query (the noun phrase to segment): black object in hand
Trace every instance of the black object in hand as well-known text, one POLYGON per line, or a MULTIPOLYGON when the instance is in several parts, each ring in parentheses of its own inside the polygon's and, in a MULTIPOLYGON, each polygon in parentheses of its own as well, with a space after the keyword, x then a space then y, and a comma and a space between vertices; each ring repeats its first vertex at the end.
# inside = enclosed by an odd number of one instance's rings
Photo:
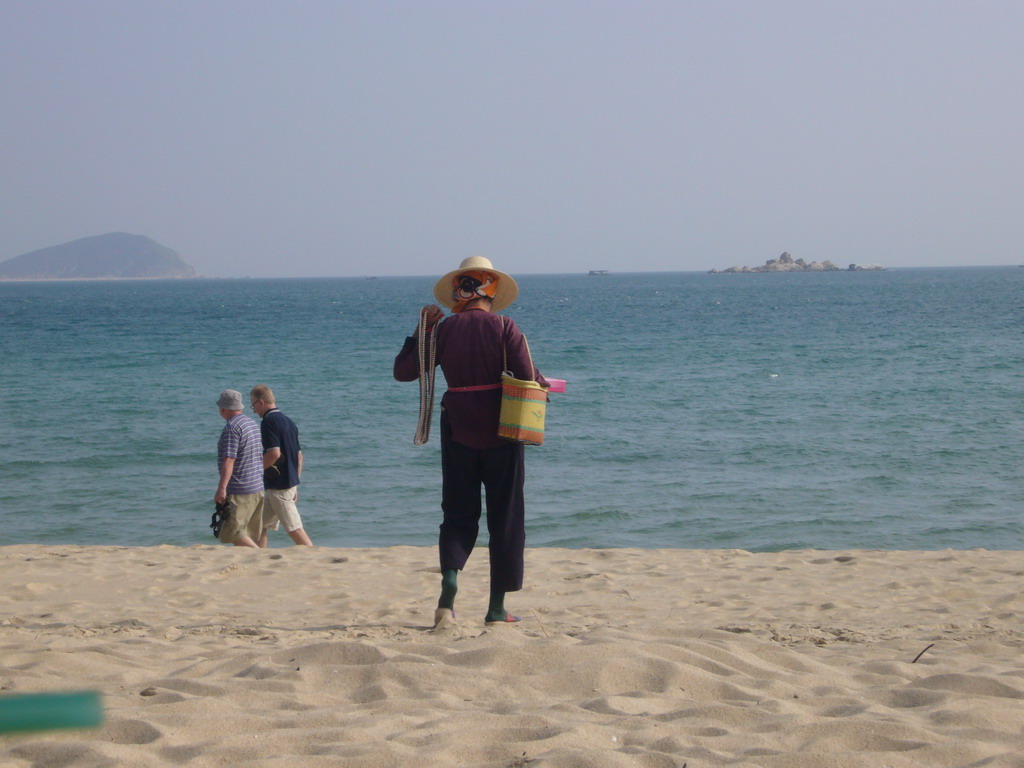
POLYGON ((230 516, 230 507, 226 498, 223 502, 215 503, 215 510, 212 516, 210 526, 213 530, 213 537, 218 538, 223 525, 230 516))

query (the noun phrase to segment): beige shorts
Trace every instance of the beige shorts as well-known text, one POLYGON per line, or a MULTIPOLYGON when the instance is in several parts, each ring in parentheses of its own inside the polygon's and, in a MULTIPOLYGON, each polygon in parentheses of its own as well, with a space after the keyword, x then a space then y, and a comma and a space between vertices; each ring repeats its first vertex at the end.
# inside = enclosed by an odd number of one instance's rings
POLYGON ((253 494, 231 494, 227 496, 230 512, 229 517, 223 524, 219 537, 219 542, 231 544, 245 535, 257 542, 261 535, 261 525, 264 507, 264 492, 253 494))
POLYGON ((262 524, 264 529, 271 530, 278 530, 278 521, 283 525, 286 531, 290 533, 303 527, 296 502, 297 494, 297 486, 287 489, 266 489, 265 494, 265 503, 263 511, 262 524))

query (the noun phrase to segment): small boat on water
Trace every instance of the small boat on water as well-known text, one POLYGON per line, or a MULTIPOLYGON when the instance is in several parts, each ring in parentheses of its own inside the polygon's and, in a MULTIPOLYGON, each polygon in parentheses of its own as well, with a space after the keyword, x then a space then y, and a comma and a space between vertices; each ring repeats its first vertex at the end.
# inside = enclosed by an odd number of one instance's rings
POLYGON ((606 276, 610 273, 608 270, 590 270, 589 273, 590 276, 606 276))

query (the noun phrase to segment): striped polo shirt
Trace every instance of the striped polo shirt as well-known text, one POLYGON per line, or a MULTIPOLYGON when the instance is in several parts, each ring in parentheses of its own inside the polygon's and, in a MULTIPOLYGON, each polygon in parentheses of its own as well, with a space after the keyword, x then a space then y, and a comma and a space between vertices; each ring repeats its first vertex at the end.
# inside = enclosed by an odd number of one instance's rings
POLYGON ((260 428, 252 419, 242 414, 237 414, 226 421, 218 442, 218 470, 222 469, 225 458, 234 458, 235 462, 232 475, 227 485, 227 494, 251 494, 263 491, 263 477, 262 446, 260 428))

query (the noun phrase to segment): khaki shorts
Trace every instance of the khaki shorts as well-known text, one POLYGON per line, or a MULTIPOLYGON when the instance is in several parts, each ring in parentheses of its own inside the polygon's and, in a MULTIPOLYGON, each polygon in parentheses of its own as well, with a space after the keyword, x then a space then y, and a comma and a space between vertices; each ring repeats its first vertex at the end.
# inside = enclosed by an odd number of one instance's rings
POLYGON ((231 544, 245 535, 257 542, 262 533, 261 526, 264 504, 264 493, 260 492, 255 494, 228 494, 227 499, 229 506, 229 518, 224 522, 219 537, 219 542, 231 544))
POLYGON ((265 504, 263 510, 262 524, 264 529, 271 530, 277 530, 279 521, 288 533, 302 528, 302 522, 296 505, 297 486, 287 489, 266 489, 265 494, 265 504))

